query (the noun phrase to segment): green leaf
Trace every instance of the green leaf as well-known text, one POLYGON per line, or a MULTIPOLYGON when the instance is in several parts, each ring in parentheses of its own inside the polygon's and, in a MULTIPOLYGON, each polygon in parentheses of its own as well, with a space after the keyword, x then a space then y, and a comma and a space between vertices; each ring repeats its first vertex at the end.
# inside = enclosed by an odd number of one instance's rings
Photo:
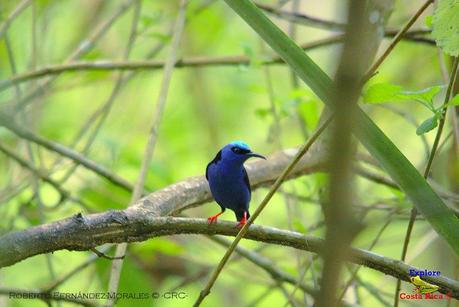
POLYGON ((263 62, 263 58, 258 54, 254 51, 253 47, 250 43, 246 42, 243 42, 240 44, 242 48, 244 53, 250 60, 250 64, 249 66, 253 68, 255 67, 259 67, 261 66, 263 62))
POLYGON ((147 14, 140 16, 139 23, 139 32, 143 32, 149 28, 159 23, 161 20, 163 16, 162 17, 162 12, 155 12, 151 14, 147 14))
POLYGON ((432 116, 434 117, 429 118, 422 122, 420 126, 417 128, 416 133, 417 135, 421 135, 428 132, 432 130, 438 126, 438 121, 437 116, 432 116))
POLYGON ((307 233, 307 229, 303 224, 302 220, 296 217, 296 218, 293 219, 293 221, 292 225, 295 231, 302 233, 307 233))
POLYGON ((255 56, 255 53, 251 45, 252 44, 250 44, 246 42, 242 42, 240 43, 242 50, 243 48, 243 52, 247 57, 252 58, 255 56))
POLYGON ((255 110, 255 115, 260 118, 263 119, 268 115, 270 114, 270 109, 266 108, 259 108, 255 110))
POLYGON ((388 83, 379 83, 371 85, 365 92, 364 95, 364 103, 383 103, 392 102, 415 101, 420 102, 428 108, 433 111, 433 106, 434 98, 441 90, 444 86, 434 86, 430 87, 417 91, 409 91, 403 90, 402 86, 395 85, 388 83))
POLYGON ((433 25, 432 36, 435 40, 438 46, 446 53, 452 56, 459 56, 459 1, 455 0, 440 0, 433 16, 433 25))
POLYGON ((458 94, 452 98, 448 103, 448 106, 459 106, 459 94, 458 94))
POLYGON ((402 92, 402 88, 403 87, 387 83, 379 83, 371 85, 365 92, 364 95, 364 103, 378 103, 395 102, 399 99, 397 97, 400 92, 402 92))
MULTIPOLYGON (((434 191, 417 170, 383 132, 379 128, 361 109, 357 108, 355 114, 356 136, 369 152, 381 165, 406 194, 440 236, 444 238, 451 248, 459 255, 459 220, 434 191)), ((249 0, 224 0, 228 5, 248 23, 260 36, 295 72, 326 105, 333 108, 331 97, 333 89, 333 83, 329 76, 294 42, 274 24, 249 0)))
POLYGON ((428 104, 432 106, 434 97, 441 91, 444 86, 433 86, 417 91, 402 91, 397 95, 401 98, 399 99, 410 100, 415 100, 422 103, 423 102, 428 104))
POLYGON ((158 39, 158 40, 163 43, 167 43, 173 38, 169 35, 167 35, 163 33, 154 31, 152 32, 148 32, 144 35, 146 36, 158 39))
POLYGON ((425 25, 429 28, 431 29, 432 28, 433 20, 433 16, 431 15, 429 15, 425 17, 425 25))
POLYGON ((151 259, 152 255, 153 255, 157 252, 164 254, 171 255, 177 255, 183 253, 184 248, 175 242, 166 238, 156 238, 153 240, 149 240, 140 244, 135 244, 131 246, 132 250, 138 255, 146 260, 151 259))

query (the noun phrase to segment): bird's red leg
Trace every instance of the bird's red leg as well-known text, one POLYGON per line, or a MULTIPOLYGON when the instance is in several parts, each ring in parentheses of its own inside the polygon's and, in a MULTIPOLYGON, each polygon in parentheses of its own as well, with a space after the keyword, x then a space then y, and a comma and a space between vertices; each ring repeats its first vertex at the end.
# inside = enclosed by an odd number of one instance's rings
POLYGON ((237 228, 241 228, 246 224, 247 220, 247 213, 248 212, 244 211, 243 217, 236 226, 237 228))
POLYGON ((218 215, 219 217, 223 212, 223 211, 219 213, 212 216, 208 218, 208 222, 209 224, 213 224, 217 222, 218 215))

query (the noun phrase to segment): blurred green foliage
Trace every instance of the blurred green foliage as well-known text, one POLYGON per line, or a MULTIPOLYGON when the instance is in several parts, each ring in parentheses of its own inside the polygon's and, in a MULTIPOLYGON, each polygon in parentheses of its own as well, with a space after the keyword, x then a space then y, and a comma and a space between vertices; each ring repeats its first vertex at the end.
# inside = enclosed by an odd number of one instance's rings
MULTIPOLYGON (((323 107, 316 96, 304 85, 295 86, 289 69, 282 64, 270 65, 274 97, 270 97, 262 61, 273 55, 253 31, 220 1, 203 1, 190 1, 185 31, 178 53, 182 58, 245 55, 250 58, 250 65, 176 68, 174 72, 155 150, 146 183, 148 191, 154 191, 189 177, 204 174, 205 167, 222 145, 240 138, 258 152, 268 154, 280 149, 276 137, 271 98, 278 115, 282 148, 297 147, 316 126, 323 107)), ((0 40, 0 81, 12 77, 11 63, 15 63, 17 72, 22 73, 53 64, 59 65, 120 7, 123 1, 89 0, 37 1, 17 16, 6 33, 14 57, 8 55, 6 36, 0 40)), ((120 300, 118 306, 190 306, 199 293, 209 272, 220 259, 225 250, 203 236, 174 236, 153 239, 130 245, 121 276, 120 292, 166 293, 174 288, 187 294, 185 299, 120 300)), ((41 183, 36 197, 32 175, 9 158, 0 153, 0 234, 58 220, 80 212, 84 214, 126 208, 131 195, 80 166, 62 186, 74 196, 81 199, 86 206, 70 201, 55 207, 60 195, 49 185, 41 183)), ((107 118, 86 156, 133 183, 138 175, 162 76, 162 70, 139 70, 118 94, 107 118)), ((45 93, 37 95, 17 120, 30 130, 49 139, 71 147, 81 130, 86 133, 75 149, 81 152, 96 123, 85 129, 82 125, 110 96, 119 72, 86 70, 60 74, 45 93)), ((358 177, 355 212, 366 226, 353 245, 367 249, 388 218, 393 219, 374 248, 375 252, 398 259, 411 205, 400 191, 358 177)), ((398 98, 403 89, 430 89, 425 93, 405 93, 404 100, 425 99, 433 104, 442 80, 438 55, 434 45, 402 41, 383 64, 369 86, 366 96, 380 84, 391 88, 398 98)), ((326 175, 318 173, 286 183, 256 222, 323 237, 324 230, 320 199, 326 175)), ((206 302, 207 306, 249 305, 261 297, 260 306, 282 306, 287 299, 267 273, 237 255, 224 271, 206 302)), ((423 139, 432 143, 433 133, 417 137, 416 128, 433 113, 419 104, 400 103, 389 107, 384 104, 368 104, 363 107, 412 163, 422 169, 426 159, 423 139), (414 118, 414 124, 406 118, 414 118)), ((86 260, 93 253, 59 251, 52 254, 33 257, 0 271, 0 288, 42 289, 86 260)), ((179 4, 175 1, 142 1, 142 9, 130 60, 142 60, 156 44, 166 45, 154 59, 165 59, 169 53, 170 32, 179 4)), ((457 262, 425 221, 421 219, 415 225, 408 261, 421 268, 436 268, 445 276, 455 277, 457 262)), ((80 60, 85 61, 121 61, 128 40, 133 14, 131 6, 117 18, 109 29, 80 60)), ((107 288, 110 271, 110 260, 99 259, 59 287, 59 292, 105 292, 107 288)), ((298 277, 315 255, 244 240, 241 245, 259 252, 285 271, 298 277)), ((396 280, 363 267, 359 274, 359 298, 362 306, 380 306, 384 304, 370 291, 375 289, 384 300, 391 302, 396 280)), ((73 164, 64 159, 54 168, 58 155, 32 144, 35 167, 45 171, 53 170, 51 177, 58 181, 73 164)), ((301 12, 326 19, 344 21, 340 0, 320 1, 300 1, 301 12)), ((11 111, 19 100, 37 88, 46 78, 19 84, 19 98, 15 86, 0 92, 0 110, 11 111)), ((307 52, 329 75, 333 75, 340 44, 334 44, 307 52)), ((436 158, 432 177, 449 190, 458 191, 449 178, 449 142, 436 158)), ((398 1, 387 27, 399 28, 424 1, 398 1)), ((22 157, 30 159, 26 142, 0 128, 0 141, 22 157)), ((328 31, 298 26, 295 40, 301 44, 330 36, 328 31)), ((188 216, 205 217, 216 212, 218 206, 212 203, 184 212, 188 216)), ((37 300, 12 300, 0 295, 0 306, 35 306, 46 304, 37 300)), ((319 275, 322 263, 316 259, 304 276, 304 282, 312 286, 319 275)), ((21 1, 0 1, 0 26, 17 6, 21 1)), ((254 191, 251 206, 256 207, 266 192, 266 188, 254 191)), ((361 164, 367 169, 379 175, 385 174, 375 166, 361 164)), ((345 300, 354 303, 356 295, 349 290, 345 300)), ((284 30, 288 30, 287 22, 273 18, 284 30)), ((413 28, 424 28, 424 19, 420 18, 413 28)), ((295 299, 303 303, 303 295, 297 290, 295 299)), ((403 290, 411 293, 413 287, 405 283, 403 290)), ((234 216, 227 212, 222 219, 234 220, 234 216)), ((289 294, 295 287, 285 284, 289 294)), ((378 96, 373 102, 385 100, 378 96)))

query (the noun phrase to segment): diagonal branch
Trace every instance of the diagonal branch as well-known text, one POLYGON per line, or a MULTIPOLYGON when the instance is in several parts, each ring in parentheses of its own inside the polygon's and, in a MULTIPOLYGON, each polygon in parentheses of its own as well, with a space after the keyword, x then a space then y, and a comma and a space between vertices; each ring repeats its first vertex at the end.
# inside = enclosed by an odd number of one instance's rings
POLYGON ((5 146, 0 142, 0 151, 26 169, 30 172, 36 177, 49 184, 60 194, 60 198, 59 202, 65 200, 71 193, 63 189, 60 184, 42 172, 29 162, 15 153, 10 149, 5 146))
MULTIPOLYGON (((91 32, 88 37, 81 41, 81 42, 67 57, 64 61, 64 63, 68 63, 76 60, 80 58, 85 54, 91 50, 95 46, 96 42, 100 40, 120 17, 128 11, 129 7, 133 4, 133 0, 126 0, 126 2, 122 3, 115 12, 115 13, 106 19, 91 32)), ((57 76, 53 76, 40 84, 39 83, 38 87, 33 89, 28 95, 24 96, 21 100, 17 102, 17 111, 27 106, 32 100, 44 94, 50 87, 57 76)))
MULTIPOLYGON (((274 279, 281 281, 286 282, 292 285, 298 284, 299 288, 312 296, 316 296, 318 293, 316 290, 300 281, 294 276, 273 265, 271 260, 261 255, 256 252, 238 245, 235 250, 237 253, 258 266, 267 272, 274 279)), ((209 236, 209 239, 227 248, 231 245, 231 241, 219 236, 209 236)))
MULTIPOLYGON (((453 62, 453 66, 451 72, 450 80, 448 86, 444 99, 441 111, 442 116, 440 120, 435 139, 430 152, 425 170, 423 175, 426 180, 429 176, 434 158, 437 151, 445 122, 448 103, 451 97, 452 92, 458 70, 459 58, 455 57, 453 62)), ((411 211, 410 218, 408 223, 402 250, 401 260, 404 262, 408 251, 408 247, 413 228, 415 223, 418 212, 417 208, 413 207, 411 211)), ((396 290, 394 296, 394 307, 397 307, 399 303, 399 293, 401 284, 400 280, 397 281, 396 290)))
POLYGON ((319 137, 332 121, 333 117, 333 113, 320 125, 308 141, 300 149, 282 172, 281 174, 270 188, 268 192, 260 204, 250 217, 247 222, 242 228, 218 264, 206 285, 195 302, 193 306, 198 306, 202 303, 206 296, 210 294, 210 291, 238 244, 245 234, 248 232, 249 228, 267 205, 273 196, 287 177, 308 151, 319 137))
POLYGON ((307 26, 311 26, 322 29, 333 31, 343 31, 347 25, 344 23, 336 22, 322 19, 297 12, 291 12, 279 9, 275 7, 259 2, 255 2, 256 6, 266 12, 275 16, 286 20, 292 22, 307 26))
POLYGON ((76 165, 81 165, 90 170, 103 177, 114 184, 128 191, 132 190, 132 184, 123 178, 113 173, 109 170, 93 161, 76 151, 60 144, 49 140, 24 129, 17 124, 8 116, 0 112, 0 127, 4 127, 20 137, 37 144, 72 160, 76 165))
MULTIPOLYGON (((159 127, 167 99, 169 90, 169 86, 176 61, 177 54, 185 22, 185 16, 188 0, 182 0, 176 20, 174 28, 174 33, 171 45, 171 49, 164 67, 164 71, 160 89, 157 100, 156 108, 153 113, 152 126, 149 134, 147 143, 138 178, 133 190, 131 198, 130 205, 136 202, 142 195, 144 185, 152 158, 157 139, 159 127)), ((113 262, 112 265, 109 283, 109 292, 116 292, 118 289, 120 276, 123 263, 123 259, 128 245, 124 243, 117 246, 115 256, 122 259, 113 262)), ((109 299, 105 306, 114 306, 115 300, 113 299, 109 299)))
POLYGON ((23 10, 29 6, 32 2, 31 0, 23 0, 10 14, 6 19, 0 26, 0 39, 6 31, 14 20, 23 10))

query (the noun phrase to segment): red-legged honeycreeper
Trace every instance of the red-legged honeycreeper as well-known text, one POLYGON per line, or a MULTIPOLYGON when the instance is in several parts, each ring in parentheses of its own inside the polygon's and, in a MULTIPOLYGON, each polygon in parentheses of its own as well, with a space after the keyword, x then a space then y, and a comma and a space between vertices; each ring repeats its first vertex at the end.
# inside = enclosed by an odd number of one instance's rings
POLYGON ((217 222, 217 218, 228 208, 234 211, 236 218, 238 222, 237 227, 242 227, 250 216, 249 209, 249 205, 251 197, 251 191, 249 179, 246 170, 243 165, 246 160, 252 157, 256 157, 266 159, 265 157, 259 154, 252 152, 246 143, 239 141, 235 141, 223 147, 218 153, 213 160, 207 165, 206 172, 206 177, 209 184, 212 195, 221 208, 221 212, 208 218, 210 224, 217 222))

